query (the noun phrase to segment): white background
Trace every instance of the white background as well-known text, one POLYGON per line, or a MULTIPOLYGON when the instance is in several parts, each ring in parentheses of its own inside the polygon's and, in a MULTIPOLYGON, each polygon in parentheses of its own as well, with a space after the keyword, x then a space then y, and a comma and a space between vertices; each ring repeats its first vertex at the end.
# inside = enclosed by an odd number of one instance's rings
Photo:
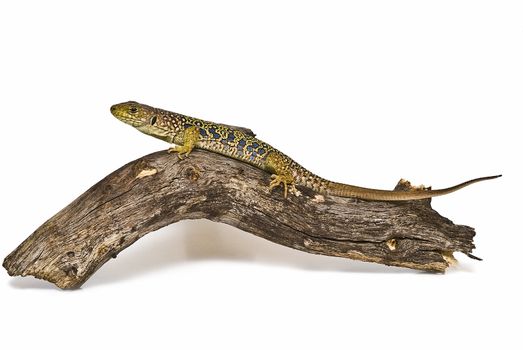
POLYGON ((521 348, 521 217, 521 127, 523 83, 523 13, 520 1, 415 1, 232 2, 119 2, 3 1, 0 10, 1 218, 0 255, 2 259, 43 222, 107 174, 127 162, 168 145, 139 133, 111 117, 109 105, 130 99, 209 120, 250 127, 261 137, 323 177, 358 185, 389 189, 402 177, 440 189, 473 177, 504 173, 501 179, 475 185, 454 194, 433 200, 433 208, 456 222, 477 228, 475 254, 485 259, 480 263, 458 254, 460 265, 438 275, 307 254, 276 245, 227 226, 203 221, 177 223, 145 237, 99 270, 79 291, 65 292, 31 277, 13 278, 0 274, 0 349, 196 348, 259 349, 287 348, 399 348, 406 349, 479 348, 521 348))

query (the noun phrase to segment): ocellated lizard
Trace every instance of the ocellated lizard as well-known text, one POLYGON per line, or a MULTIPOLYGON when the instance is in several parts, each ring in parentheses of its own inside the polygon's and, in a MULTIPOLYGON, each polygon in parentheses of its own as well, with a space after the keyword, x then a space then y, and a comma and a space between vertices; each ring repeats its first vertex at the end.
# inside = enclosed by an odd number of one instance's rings
POLYGON ((305 186, 319 193, 368 200, 391 201, 398 201, 424 199, 451 193, 476 182, 497 178, 501 175, 476 178, 448 188, 435 190, 401 191, 391 191, 366 188, 328 181, 312 173, 275 148, 257 138, 251 133, 245 129, 214 123, 130 101, 112 106, 111 111, 115 117, 144 133, 173 144, 168 152, 176 152, 180 158, 187 157, 194 148, 204 149, 230 157, 250 164, 272 174, 269 190, 283 184, 284 194, 286 198, 288 191, 296 192, 295 184, 305 186))

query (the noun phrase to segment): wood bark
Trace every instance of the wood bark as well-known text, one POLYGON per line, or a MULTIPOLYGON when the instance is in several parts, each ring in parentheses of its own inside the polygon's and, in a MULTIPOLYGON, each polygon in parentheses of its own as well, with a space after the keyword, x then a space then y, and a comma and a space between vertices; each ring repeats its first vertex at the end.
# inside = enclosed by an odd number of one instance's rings
MULTIPOLYGON (((5 258, 3 265, 10 275, 32 276, 49 281, 64 289, 78 288, 107 261, 148 233, 180 220, 193 219, 206 219, 231 225, 276 243, 310 253, 334 256, 434 272, 443 272, 454 260, 452 252, 471 253, 474 247, 473 240, 475 233, 473 228, 455 224, 432 209, 429 200, 398 202, 367 201, 318 194, 306 188, 298 187, 300 193, 284 199, 281 188, 268 192, 270 174, 239 161, 197 149, 186 159, 181 160, 176 156, 163 151, 148 155, 127 164, 103 179, 47 221, 5 258)), ((395 190, 413 190, 408 182, 401 180, 395 190)))

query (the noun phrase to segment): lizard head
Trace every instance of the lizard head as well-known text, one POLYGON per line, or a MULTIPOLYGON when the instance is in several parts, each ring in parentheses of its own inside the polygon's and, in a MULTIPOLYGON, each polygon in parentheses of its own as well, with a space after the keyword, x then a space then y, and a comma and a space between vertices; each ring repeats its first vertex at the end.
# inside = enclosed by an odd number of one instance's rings
POLYGON ((143 105, 133 101, 122 103, 111 106, 111 112, 115 117, 121 121, 134 127, 139 127, 147 124, 151 124, 151 119, 157 114, 154 108, 149 106, 143 105))
POLYGON ((133 101, 129 101, 111 106, 111 113, 119 120, 134 127, 145 134, 168 141, 172 140, 172 135, 170 135, 169 129, 163 113, 159 109, 138 103, 133 101))

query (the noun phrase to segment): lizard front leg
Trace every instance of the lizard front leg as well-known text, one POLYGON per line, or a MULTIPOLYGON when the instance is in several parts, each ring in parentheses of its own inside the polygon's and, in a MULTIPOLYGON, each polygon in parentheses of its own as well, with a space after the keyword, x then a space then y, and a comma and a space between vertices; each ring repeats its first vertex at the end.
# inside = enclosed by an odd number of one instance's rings
POLYGON ((265 165, 266 169, 272 173, 271 178, 272 179, 269 185, 269 190, 271 191, 275 188, 282 184, 284 189, 284 198, 287 198, 288 191, 288 187, 290 187, 291 194, 296 192, 295 184, 295 180, 292 172, 290 168, 290 159, 282 154, 272 151, 267 156, 265 165))
POLYGON ((187 157, 196 145, 196 144, 199 139, 199 128, 195 126, 191 126, 183 131, 183 136, 182 138, 183 142, 182 146, 176 145, 171 146, 168 150, 169 153, 176 152, 179 158, 183 160, 183 156, 187 157))

